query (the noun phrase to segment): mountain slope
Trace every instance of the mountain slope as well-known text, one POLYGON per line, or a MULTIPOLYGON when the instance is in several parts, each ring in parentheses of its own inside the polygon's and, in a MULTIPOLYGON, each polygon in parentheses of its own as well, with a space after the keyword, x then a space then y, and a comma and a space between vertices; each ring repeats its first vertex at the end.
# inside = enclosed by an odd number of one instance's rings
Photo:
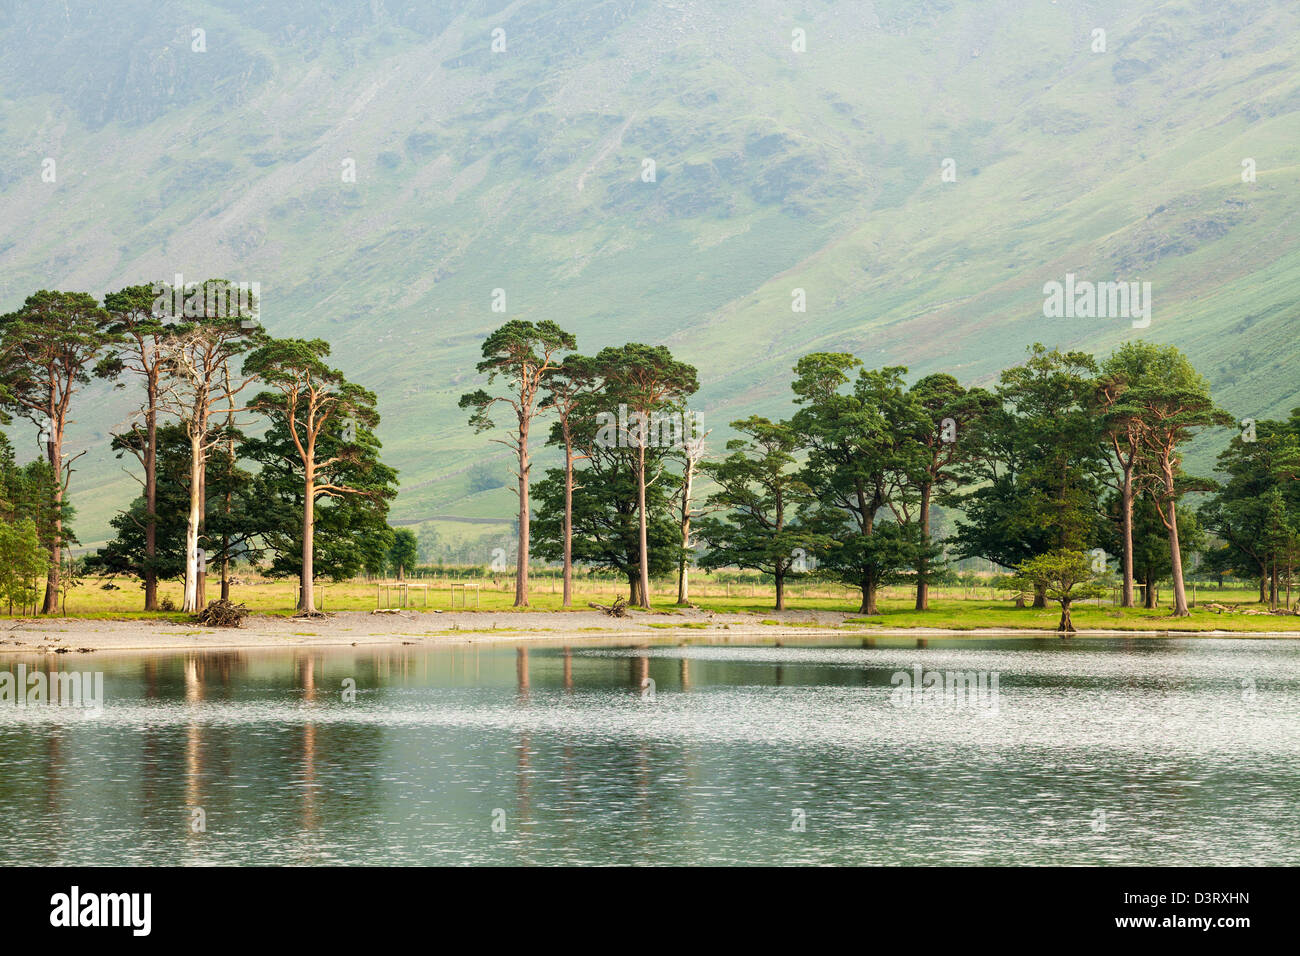
MULTIPOLYGON (((458 5, 349 0, 317 4, 227 0, 192 3, 17 2, 0 19, 0 309, 40 286, 102 291, 180 274, 261 282, 265 323, 274 334, 327 337, 339 366, 380 394, 386 452, 404 480, 394 518, 509 515, 506 489, 470 494, 470 468, 494 449, 467 429, 455 398, 477 381, 472 370, 482 336, 505 317, 490 310, 495 289, 505 290, 508 317, 552 318, 577 332, 584 351, 632 339, 666 343, 701 369, 700 409, 711 426, 752 411, 785 414, 792 362, 810 349, 849 349, 868 361, 987 382, 1035 340, 1104 352, 1131 335, 1179 344, 1211 379, 1221 403, 1242 416, 1279 416, 1300 403, 1293 373, 1300 274, 1295 223, 1300 212, 1300 13, 1286 0, 1051 3, 891 0, 873 3, 529 2, 458 5), (1153 283, 1153 322, 1143 330, 1122 319, 1044 319, 1043 284, 1066 276, 1153 283), (43 159, 57 161, 57 183, 41 181, 43 159), (808 311, 791 312, 793 290, 803 289, 808 311), (1092 52, 1094 29, 1106 30, 1106 52, 1092 52), (1242 160, 1255 161, 1256 181, 1242 182, 1242 160), (956 182, 941 180, 944 159, 955 163, 956 182), (792 50, 793 30, 804 30, 806 52, 792 50), (505 51, 491 52, 495 29, 504 29, 505 51)), ((128 413, 130 392, 98 387, 79 412, 72 447, 90 448, 73 483, 82 541, 95 542, 135 489, 107 452, 107 432, 128 413)))

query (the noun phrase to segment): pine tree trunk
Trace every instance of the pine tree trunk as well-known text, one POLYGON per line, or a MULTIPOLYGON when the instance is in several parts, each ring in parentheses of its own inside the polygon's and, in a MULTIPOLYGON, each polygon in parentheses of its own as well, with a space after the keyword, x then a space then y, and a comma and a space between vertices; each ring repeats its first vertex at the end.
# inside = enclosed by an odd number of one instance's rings
MULTIPOLYGON (((206 540, 206 454, 200 462, 199 473, 199 487, 198 540, 206 540)), ((206 561, 199 561, 196 568, 196 609, 203 609, 206 605, 206 561)), ((204 431, 206 435, 206 425, 204 431)))
POLYGON ((1182 560, 1176 518, 1176 504, 1171 494, 1168 506, 1168 518, 1175 605, 1173 613, 1175 617, 1184 617, 1190 614, 1187 603, 1183 575, 1182 560))
POLYGON ((563 538, 563 586, 562 607, 567 608, 572 607, 572 542, 573 502, 573 459, 572 444, 566 434, 565 449, 565 496, 563 538))
POLYGON ((157 509, 157 380, 158 374, 155 369, 150 375, 147 382, 146 445, 144 449, 145 497, 146 503, 145 534, 144 611, 157 611, 158 578, 154 563, 156 559, 157 509))
POLYGON ((300 577, 300 596, 297 611, 307 614, 315 614, 314 599, 314 460, 314 442, 309 436, 307 444, 307 459, 305 463, 305 470, 300 577))
POLYGON ((60 580, 63 523, 62 519, 63 489, 62 451, 63 423, 55 418, 56 410, 51 396, 48 418, 51 438, 47 443, 47 454, 52 476, 53 531, 49 547, 50 561, 48 569, 42 609, 42 613, 52 614, 57 612, 60 580))
MULTIPOLYGON (((232 489, 236 464, 233 435, 234 421, 234 405, 232 400, 226 419, 228 432, 227 449, 227 464, 226 489, 224 495, 224 513, 226 526, 228 529, 232 500, 232 489)), ((230 598, 230 541, 228 532, 222 532, 222 557, 220 581, 221 600, 229 602, 230 598)), ((230 392, 230 385, 228 365, 223 365, 226 391, 230 392)))
MULTIPOLYGON (((928 574, 929 566, 928 553, 922 555, 917 568, 918 573, 916 594, 915 611, 925 611, 929 609, 928 598, 928 574)), ((931 538, 930 533, 930 504, 932 489, 932 484, 927 481, 923 486, 920 507, 920 524, 922 547, 928 550, 931 538)))
POLYGON ((694 462, 688 451, 684 471, 683 498, 681 518, 681 554, 679 558, 678 592, 677 601, 678 606, 685 606, 689 604, 688 560, 688 551, 690 540, 691 511, 690 506, 693 480, 694 462))
POLYGON ((518 481, 519 525, 514 607, 528 607, 530 526, 529 476, 530 460, 528 450, 528 425, 526 421, 521 421, 519 432, 518 463, 519 467, 518 481))
POLYGON ((189 505, 186 527, 186 559, 182 610, 189 613, 198 612, 197 583, 198 543, 201 503, 202 433, 191 422, 190 451, 189 505))
POLYGON ((1121 494, 1123 549, 1122 559, 1123 585, 1121 607, 1130 608, 1134 607, 1133 534, 1133 504, 1132 467, 1126 469, 1121 494))
POLYGON ((643 430, 638 449, 638 464, 637 471, 638 485, 639 577, 643 600, 641 606, 650 610, 650 590, 648 568, 648 547, 645 474, 645 458, 646 436, 643 430))
POLYGON ((860 586, 862 594, 862 602, 860 608, 860 613, 872 616, 877 615, 876 584, 874 575, 869 573, 863 576, 860 586))

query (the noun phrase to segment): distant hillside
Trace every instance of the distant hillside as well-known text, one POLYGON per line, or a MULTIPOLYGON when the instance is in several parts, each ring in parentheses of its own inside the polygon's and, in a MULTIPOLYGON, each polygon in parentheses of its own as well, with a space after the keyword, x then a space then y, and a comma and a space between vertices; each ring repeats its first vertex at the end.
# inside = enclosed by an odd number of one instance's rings
MULTIPOLYGON (((629 340, 664 342, 701 369, 703 419, 716 426, 751 411, 784 414, 793 360, 813 349, 849 349, 867 361, 986 382, 1035 340, 1104 352, 1130 335, 1179 344, 1211 379, 1221 403, 1242 416, 1279 416, 1300 403, 1295 371, 1300 313, 1300 10, 1293 0, 1060 0, 891 0, 794 4, 749 0, 427 3, 392 0, 145 2, 10 0, 0 15, 0 310, 40 287, 103 291, 180 274, 261 282, 265 322, 274 334, 327 337, 340 367, 380 394, 386 455, 403 475, 395 520, 445 515, 509 519, 507 488, 471 492, 470 468, 494 452, 466 427, 455 398, 473 384, 480 339, 504 318, 490 310, 494 289, 505 289, 508 316, 554 319, 577 332, 584 351, 629 340), (1044 319, 1042 285, 1069 273, 1091 280, 1151 281, 1155 306, 1149 329, 1118 319, 1044 319), (57 182, 42 181, 44 159, 56 160, 57 182), (807 312, 791 312, 794 289, 806 295, 807 312), (1105 29, 1106 51, 1093 53, 1094 29, 1105 29), (1254 160, 1255 182, 1242 182, 1243 160, 1254 160), (942 181, 944 159, 952 159, 956 182, 942 181)), ((137 487, 107 452, 107 431, 127 414, 129 394, 102 387, 78 411, 72 449, 91 448, 73 482, 82 541, 97 541, 137 487)))

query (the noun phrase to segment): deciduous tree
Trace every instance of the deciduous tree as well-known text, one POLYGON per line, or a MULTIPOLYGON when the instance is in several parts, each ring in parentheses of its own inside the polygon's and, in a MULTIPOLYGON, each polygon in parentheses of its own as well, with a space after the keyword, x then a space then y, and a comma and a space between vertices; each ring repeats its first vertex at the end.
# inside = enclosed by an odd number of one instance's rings
POLYGON ((919 473, 918 517, 921 552, 916 570, 916 611, 928 610, 928 596, 930 580, 931 524, 932 501, 937 496, 943 496, 959 479, 957 468, 974 454, 974 443, 966 436, 974 422, 997 406, 997 398, 983 389, 964 389, 951 374, 934 374, 918 380, 910 391, 927 413, 931 422, 922 442, 928 454, 923 468, 919 473))
POLYGON ((881 510, 887 508, 905 488, 918 485, 928 457, 924 442, 932 424, 929 414, 903 384, 904 367, 859 371, 855 381, 849 375, 862 364, 847 353, 814 353, 798 360, 793 388, 799 408, 790 422, 808 452, 802 475, 818 504, 808 519, 809 528, 834 542, 818 556, 822 573, 861 590, 861 613, 877 614, 876 597, 878 587, 917 565, 920 543, 916 527, 878 520, 881 510), (842 391, 852 381, 851 391, 842 391))
POLYGON ((1060 604, 1062 614, 1058 626, 1058 631, 1063 635, 1074 632, 1071 615, 1071 606, 1074 601, 1099 596, 1105 593, 1105 589, 1093 581, 1094 575, 1087 555, 1081 551, 1055 550, 1020 563, 1018 570, 1018 576, 1060 604))
MULTIPOLYGON (((1025 362, 1002 372, 996 394, 1002 406, 980 417, 971 433, 970 456, 960 471, 967 490, 955 499, 964 513, 952 542, 961 557, 983 557, 1010 569, 1032 556, 1054 550, 1087 550, 1101 535, 1099 472, 1104 468, 1101 425, 1094 411, 1096 364, 1091 354, 1061 351, 1034 344, 1025 362)), ((1035 593, 1034 607, 1046 607, 1046 595, 1040 590, 1035 593)))
POLYGON ((806 571, 808 562, 801 566, 801 558, 830 543, 802 527, 797 520, 799 508, 809 503, 812 492, 798 471, 794 453, 801 443, 798 435, 788 423, 775 423, 759 415, 730 423, 742 437, 729 440, 726 447, 731 454, 721 461, 704 463, 702 470, 718 487, 707 499, 707 506, 723 514, 706 516, 700 523, 699 536, 709 549, 699 563, 706 568, 741 567, 773 575, 775 585, 775 610, 785 610, 785 585, 788 576, 806 571))
POLYGON ((415 567, 418 561, 418 543, 416 533, 406 528, 393 529, 393 539, 388 551, 388 562, 398 580, 404 580, 406 571, 415 567))

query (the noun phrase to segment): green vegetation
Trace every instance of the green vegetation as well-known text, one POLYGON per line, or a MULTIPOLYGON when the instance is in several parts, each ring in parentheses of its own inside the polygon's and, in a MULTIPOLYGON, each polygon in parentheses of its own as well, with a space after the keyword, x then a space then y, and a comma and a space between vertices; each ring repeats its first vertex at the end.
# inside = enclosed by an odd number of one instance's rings
MULTIPOLYGON (((12 615, 16 606, 22 614, 30 604, 34 614, 40 593, 38 582, 45 578, 49 567, 51 544, 55 541, 53 473, 45 460, 39 459, 24 468, 16 465, 12 447, 4 434, 0 432, 0 597, 12 615)), ((65 504, 61 510, 65 524, 70 511, 65 504)), ((0 421, 4 413, 0 408, 0 421)))
MULTIPOLYGON (((1012 631, 1026 629, 1059 633, 1061 611, 1055 608, 1015 608, 1011 603, 970 600, 935 600, 931 612, 916 612, 906 596, 893 601, 883 600, 879 616, 846 618, 844 624, 865 630, 928 628, 963 631, 991 629, 1012 631)), ((1126 609, 1104 604, 1072 604, 1070 620, 1075 631, 1103 630, 1190 633, 1217 631, 1237 633, 1282 632, 1300 633, 1300 625, 1294 617, 1278 617, 1261 613, 1249 615, 1220 613, 1201 607, 1192 608, 1187 617, 1171 617, 1167 610, 1126 609)), ((1201 601, 1224 598, 1220 594, 1210 592, 1201 594, 1201 601)))
MULTIPOLYGON (((708 496, 698 529, 703 569, 748 568, 772 575, 776 610, 785 609, 785 579, 814 567, 813 577, 860 591, 860 614, 877 614, 876 593, 888 583, 915 585, 915 608, 924 614, 931 582, 949 572, 946 560, 980 558, 1017 573, 999 584, 1042 609, 1049 598, 1060 604, 1059 632, 1073 632, 1072 604, 1105 593, 1106 545, 1120 550, 1120 606, 1132 608, 1136 576, 1141 575, 1149 610, 1158 578, 1171 581, 1174 617, 1189 617, 1184 568, 1188 552, 1200 553, 1207 538, 1178 504, 1189 491, 1215 490, 1214 481, 1186 477, 1182 456, 1196 431, 1235 421, 1215 405, 1207 385, 1177 348, 1139 343, 1124 345, 1101 365, 1087 352, 1063 352, 1034 343, 1025 362, 1002 371, 996 392, 963 388, 954 378, 929 376, 908 388, 905 367, 870 370, 848 353, 812 353, 794 366, 794 415, 785 423, 757 417, 735 422, 727 459, 698 465, 718 489, 708 496), (933 536, 929 518, 936 488, 940 500, 961 512, 948 539, 933 536)), ((679 604, 684 593, 684 568, 691 559, 692 472, 703 453, 703 436, 685 433, 686 397, 695 391, 695 370, 676 362, 667 350, 628 346, 602 349, 580 385, 549 350, 541 363, 528 351, 536 391, 558 376, 563 394, 529 415, 553 411, 559 418, 550 440, 564 442, 566 470, 549 476, 540 495, 543 552, 564 555, 565 607, 570 605, 572 561, 627 574, 632 602, 649 609, 649 562, 679 567, 679 604), (647 500, 647 452, 658 449, 653 478, 662 494, 647 500), (680 540, 667 534, 668 513, 681 515, 680 540), (609 481, 605 460, 634 480, 609 481), (601 547, 574 549, 574 531, 601 547), (663 422, 678 416, 684 428, 664 435, 663 422), (659 532, 651 550, 646 529, 653 523, 659 532)), ((1282 465, 1262 471, 1263 510, 1255 514, 1268 561, 1233 565, 1232 551, 1220 549, 1215 570, 1243 575, 1271 567, 1275 579, 1284 560, 1288 613, 1294 557, 1300 553, 1294 471, 1300 461, 1295 435, 1282 452, 1282 465)), ((554 328, 548 339, 571 349, 577 341, 554 328)), ((480 392, 463 400, 476 409, 487 407, 488 397, 480 392)), ((531 494, 526 470, 519 471, 521 501, 531 494)), ((522 428, 517 445, 522 468, 528 452, 522 428)), ((527 524, 521 522, 520 549, 527 548, 527 524)), ((470 422, 482 428, 481 411, 470 422)))
POLYGON ((549 319, 538 324, 512 319, 489 335, 482 345, 482 359, 476 367, 479 374, 486 374, 489 385, 499 377, 503 380, 503 394, 493 395, 481 388, 460 396, 459 407, 470 410, 470 422, 477 433, 495 428, 492 415, 497 406, 503 406, 513 413, 514 427, 507 426, 506 439, 493 439, 511 449, 516 461, 516 490, 518 509, 518 546, 516 558, 516 607, 528 605, 528 578, 531 561, 531 454, 530 436, 533 422, 542 411, 543 389, 552 373, 557 371, 561 352, 574 348, 574 338, 549 319))
MULTIPOLYGON (((810 353, 794 365, 792 416, 782 423, 758 416, 735 422, 727 457, 711 462, 687 399, 698 389, 696 371, 661 346, 604 347, 592 360, 575 353, 577 338, 554 324, 511 321, 487 337, 479 371, 506 380, 503 395, 472 391, 461 398, 476 432, 491 429, 496 405, 511 409, 515 426, 504 441, 514 453, 520 501, 514 607, 528 607, 532 523, 537 522, 539 556, 562 562, 563 607, 572 607, 575 566, 623 575, 635 605, 652 607, 652 579, 678 569, 678 604, 685 604, 687 567, 753 569, 771 578, 776 610, 784 610, 788 578, 857 589, 860 613, 875 621, 880 589, 899 583, 914 588, 914 613, 927 614, 930 586, 955 574, 950 563, 980 558, 1016 574, 996 581, 1023 608, 1025 593, 1060 604, 1059 632, 1073 632, 1072 606, 1107 593, 1107 546, 1120 548, 1119 605, 1130 611, 1137 579, 1144 583, 1145 610, 1155 610, 1155 582, 1170 581, 1174 618, 1190 616, 1183 568, 1189 557, 1208 550, 1207 570, 1216 576, 1257 577, 1273 611, 1290 611, 1293 574, 1300 551, 1300 409, 1289 422, 1250 422, 1220 456, 1227 484, 1186 476, 1182 456, 1195 431, 1235 421, 1215 405, 1207 385, 1177 348, 1139 343, 1124 345, 1100 365, 1091 355, 1032 346, 1025 363, 1003 370, 995 392, 965 388, 951 376, 926 376, 909 387, 906 368, 869 369, 848 353, 810 353), (534 516, 530 432, 538 419, 553 419, 548 444, 563 446, 566 466, 539 482, 534 516), (1213 539, 1179 502, 1190 492, 1213 492, 1201 509, 1213 539), (941 505, 955 512, 951 535, 934 535, 930 512, 941 505), (700 508, 691 497, 697 471, 713 487, 700 508)), ((419 572, 420 538, 385 521, 397 474, 379 461, 377 397, 325 363, 331 349, 323 340, 275 340, 241 314, 199 312, 145 326, 138 288, 108 297, 120 315, 65 293, 38 293, 20 315, 0 317, 1 403, 28 412, 57 394, 65 421, 96 357, 101 375, 122 371, 121 344, 146 327, 156 362, 143 377, 145 425, 117 435, 114 446, 146 463, 146 494, 114 520, 120 536, 86 562, 92 572, 142 578, 148 612, 169 607, 157 599, 158 582, 172 575, 183 582, 181 612, 193 612, 202 598, 210 541, 220 562, 223 599, 229 597, 232 565, 298 580, 296 610, 312 616, 317 578, 343 582, 359 574, 419 572), (65 355, 62 385, 34 363, 28 343, 36 318, 75 307, 85 314, 74 342, 46 346, 65 355), (261 437, 244 434, 234 416, 251 410, 267 418, 261 437), (271 386, 237 407, 237 395, 256 382, 271 386)), ((71 536, 64 487, 47 464, 18 469, 6 454, 3 552, 11 558, 3 595, 25 609, 36 570, 61 592, 78 583, 80 564, 51 569, 71 536)))
MULTIPOLYGON (((315 523, 319 500, 362 502, 364 507, 335 509, 342 515, 355 519, 336 524, 337 533, 355 538, 386 529, 375 526, 387 509, 387 500, 396 495, 396 474, 378 461, 379 444, 372 433, 380 421, 375 394, 347 380, 341 372, 324 364, 330 348, 324 340, 273 340, 258 347, 244 363, 244 372, 272 386, 273 391, 263 392, 253 400, 252 407, 272 418, 271 435, 287 435, 292 445, 291 455, 281 439, 277 460, 290 463, 286 472, 301 479, 301 492, 296 485, 291 494, 277 496, 279 500, 298 498, 301 504, 296 527, 300 546, 297 563, 300 591, 297 609, 304 614, 315 614, 314 594, 315 523)), ((408 531, 397 554, 399 571, 414 549, 408 531)), ((274 441, 272 437, 259 445, 264 453, 274 441)), ((389 555, 398 543, 394 533, 389 555)))
MULTIPOLYGON (((237 567, 300 578, 295 602, 311 610, 313 580, 410 572, 409 527, 423 562, 515 563, 515 603, 524 606, 537 560, 562 566, 565 607, 578 602, 583 568, 622 574, 637 605, 675 568, 682 603, 693 556, 716 576, 737 565, 771 575, 775 606, 801 578, 851 587, 862 614, 888 613, 876 595, 906 584, 922 617, 931 591, 958 570, 1014 572, 1049 552, 1082 554, 1134 613, 1168 580, 1175 615, 1191 612, 1184 579, 1249 580, 1269 609, 1289 609, 1300 534, 1293 380, 1300 168, 1293 129, 1300 101, 1295 4, 1262 0, 1244 20, 1179 0, 1093 5, 1112 46, 1092 54, 1065 4, 1033 9, 1012 1, 879 5, 869 29, 845 2, 800 12, 810 49, 794 54, 762 10, 732 2, 716 17, 698 3, 594 12, 576 0, 530 0, 507 11, 389 10, 276 12, 253 0, 224 2, 220 55, 190 56, 171 28, 134 0, 69 20, 37 4, 0 22, 11 55, 0 64, 0 148, 27 157, 58 119, 58 176, 0 169, 0 377, 13 447, 36 435, 42 462, 8 468, 3 513, 22 608, 32 530, 44 553, 42 610, 56 609, 70 545, 89 546, 95 574, 140 577, 148 610, 181 578, 180 607, 195 609, 218 566, 224 597, 237 567), (163 323, 146 284, 105 295, 31 290, 59 273, 122 285, 131 263, 205 260, 278 291, 263 328, 205 308, 218 279, 198 284, 200 311, 163 323), (1149 279, 1157 293, 1151 325, 1045 317, 1042 290, 1069 271, 1098 280, 1149 279), (684 413, 687 400, 709 411, 714 449, 600 445, 597 413, 684 413), (300 433, 289 393, 258 401, 250 376, 290 384, 293 349, 337 396, 365 381, 360 421, 327 414, 300 433), (512 469, 458 422, 509 399, 512 469), (747 426, 764 421, 798 439, 767 447, 747 426), (416 63, 436 71, 428 84, 382 82, 416 63), (506 18, 511 55, 492 56, 485 39, 506 18), (340 113, 337 88, 383 92, 340 113), (245 374, 243 359, 271 346, 276 356, 245 374), (650 344, 616 345, 614 322, 650 344), (472 392, 475 362, 497 390, 472 392), (29 37, 60 36, 58 57, 29 37), (528 431, 539 416, 554 426, 544 440, 528 431), (595 357, 564 356, 581 339, 595 357)), ((1028 583, 1037 612, 1046 611, 1049 583, 1028 583)))
MULTIPOLYGON (((876 3, 869 19, 849 0, 808 6, 780 26, 766 7, 730 0, 597 7, 582 0, 532 0, 508 9, 419 3, 314 5, 221 0, 206 56, 191 53, 188 33, 141 0, 105 5, 24 4, 0 20, 0 154, 16 158, 0 170, 0 313, 55 275, 92 276, 107 289, 136 280, 135 266, 210 261, 220 274, 260 281, 269 296, 263 320, 274 336, 328 339, 337 365, 385 399, 379 439, 405 485, 393 519, 471 533, 476 527, 442 519, 506 515, 516 503, 508 490, 476 481, 483 452, 456 408, 487 332, 507 318, 554 318, 585 342, 603 341, 615 321, 625 338, 664 344, 703 372, 698 402, 722 446, 728 420, 785 416, 788 370, 804 352, 836 351, 986 387, 1034 341, 1104 356, 1129 337, 1178 346, 1209 381, 1220 404, 1243 417, 1285 419, 1294 402, 1295 304, 1300 297, 1300 159, 1295 132, 1300 100, 1300 14, 1293 0, 1265 0, 1231 9, 1179 0, 1095 0, 1082 27, 1078 6, 1005 0, 876 3), (1150 328, 1134 331, 1125 320, 1045 320, 1042 287, 1070 271, 1089 278, 1151 280, 1156 298, 1150 328), (49 142, 50 116, 58 126, 58 182, 41 182, 37 144, 49 142), (1086 27, 1105 25, 1110 49, 1091 53, 1086 27), (510 53, 490 54, 490 31, 506 27, 510 53), (788 27, 807 30, 808 53, 792 53, 788 27), (506 317, 490 311, 495 288, 508 292, 506 317), (792 290, 804 289, 807 312, 792 313, 792 290), (640 180, 643 159, 656 160, 655 182, 640 180), (430 83, 398 81, 419 64, 430 83), (1244 158, 1257 165, 1254 181, 1242 182, 1244 158), (951 156, 957 181, 939 178, 951 156)), ((100 440, 135 404, 103 384, 69 431, 74 453, 86 449, 70 489, 84 545, 97 545, 136 486, 100 440)), ((1187 471, 1208 475, 1221 443, 1207 437, 1188 448, 1187 471)), ((561 467, 557 448, 537 468, 561 467)))
MULTIPOLYGON (((1033 587, 1060 604, 1061 615, 1057 628, 1061 633, 1071 633, 1075 630, 1072 623, 1071 608, 1073 603, 1091 597, 1101 597, 1106 589, 1093 580, 1094 575, 1085 554, 1075 551, 1057 550, 1030 559, 1019 564, 1018 574, 1033 587)), ((1189 616, 1185 606, 1176 616, 1189 616)))
POLYGON ((143 465, 143 495, 112 520, 118 536, 84 562, 97 575, 128 574, 143 581, 145 612, 168 610, 158 598, 159 581, 173 576, 183 582, 180 611, 194 614, 202 607, 209 564, 220 565, 222 599, 229 598, 231 566, 237 560, 299 579, 298 610, 314 614, 313 589, 318 575, 341 581, 393 558, 413 565, 417 544, 409 531, 395 552, 396 534, 386 525, 387 503, 395 494, 396 473, 378 461, 376 397, 324 363, 330 348, 323 340, 274 340, 258 326, 256 304, 223 279, 172 289, 160 284, 150 301, 137 285, 106 296, 104 307, 87 294, 41 291, 29 296, 20 310, 0 317, 0 421, 11 422, 14 411, 40 425, 47 460, 18 469, 8 438, 0 434, 0 598, 25 610, 38 571, 47 574, 42 613, 58 612, 60 596, 78 582, 83 563, 65 560, 67 545, 74 541, 67 492, 77 457, 63 452, 66 425, 84 404, 91 372, 116 378, 129 371, 145 386, 138 414, 111 442, 119 457, 129 452, 143 465), (237 414, 261 412, 269 425, 261 437, 249 437, 236 424, 237 414), (271 386, 240 407, 240 394, 256 382, 271 386), (240 467, 240 461, 262 465, 256 474, 240 467), (315 568, 320 528, 321 567, 315 568))
POLYGON ((1291 581, 1300 548, 1300 480, 1300 409, 1295 410, 1288 422, 1272 421, 1250 422, 1219 456, 1219 470, 1228 476, 1199 514, 1202 522, 1217 538, 1207 555, 1207 566, 1220 573, 1234 569, 1259 581, 1259 601, 1277 609, 1284 579, 1286 606, 1291 606, 1291 581))
POLYGON ((49 517, 43 541, 48 550, 47 573, 42 612, 51 614, 58 608, 62 551, 74 539, 65 521, 70 516, 65 509, 75 456, 63 453, 74 395, 89 382, 95 356, 111 341, 108 315, 91 295, 43 290, 31 294, 20 309, 0 317, 0 402, 36 425, 51 475, 44 488, 49 497, 39 507, 49 517))
MULTIPOLYGON (((868 617, 852 614, 857 605, 854 592, 806 583, 787 583, 788 614, 779 619, 772 617, 773 592, 770 584, 733 585, 730 592, 710 577, 697 584, 695 606, 705 613, 748 615, 748 621, 729 622, 731 631, 738 626, 839 629, 851 633, 901 629, 980 630, 1053 632, 1059 624, 1058 608, 1020 608, 980 587, 978 597, 962 589, 932 588, 930 611, 916 612, 912 589, 888 586, 878 593, 878 614, 868 617)), ((1254 596, 1251 590, 1209 588, 1199 584, 1189 617, 1173 618, 1167 609, 1120 608, 1106 599, 1073 604, 1071 617, 1076 630, 1146 631, 1191 634, 1215 631, 1244 634, 1271 632, 1300 633, 1300 618, 1266 614, 1266 605, 1243 604, 1250 613, 1216 613, 1207 604, 1240 605, 1254 596)), ((479 624, 459 625, 461 630, 495 625, 527 630, 530 613, 564 612, 559 575, 547 580, 540 573, 534 576, 529 609, 513 609, 513 575, 503 575, 497 584, 485 580, 479 608, 468 611, 479 624)), ((88 577, 67 592, 67 615, 83 619, 150 620, 187 623, 193 616, 180 612, 141 612, 139 592, 123 587, 104 591, 105 578, 88 577)), ((296 581, 241 578, 236 599, 257 614, 284 617, 293 616, 297 595, 296 581)), ((317 586, 318 606, 327 611, 371 611, 375 606, 375 586, 360 579, 317 586)), ((420 580, 431 585, 428 608, 414 607, 423 627, 435 627, 440 617, 434 610, 451 611, 450 580, 474 580, 469 568, 460 574, 446 571, 436 580, 427 576, 420 580)), ((586 610, 586 601, 608 603, 615 594, 627 592, 625 582, 591 582, 580 576, 575 580, 573 613, 586 610)), ((671 608, 635 617, 638 625, 671 625, 664 629, 703 630, 705 622, 673 619, 683 611, 671 608)), ((670 602, 676 584, 669 576, 652 584, 657 599, 670 602)), ((160 583, 160 599, 177 602, 183 591, 175 580, 160 583)), ((561 622, 547 627, 561 634, 580 631, 561 622)))
POLYGON ((790 520, 799 506, 810 504, 811 490, 795 470, 794 452, 801 444, 793 427, 757 417, 733 424, 736 430, 749 437, 730 440, 726 448, 733 453, 723 461, 704 464, 704 473, 720 487, 707 499, 707 507, 725 512, 727 520, 709 516, 700 523, 699 537, 709 548, 700 563, 703 568, 736 567, 761 571, 773 577, 776 611, 785 609, 785 584, 787 577, 807 571, 809 553, 830 541, 806 531, 790 520))

